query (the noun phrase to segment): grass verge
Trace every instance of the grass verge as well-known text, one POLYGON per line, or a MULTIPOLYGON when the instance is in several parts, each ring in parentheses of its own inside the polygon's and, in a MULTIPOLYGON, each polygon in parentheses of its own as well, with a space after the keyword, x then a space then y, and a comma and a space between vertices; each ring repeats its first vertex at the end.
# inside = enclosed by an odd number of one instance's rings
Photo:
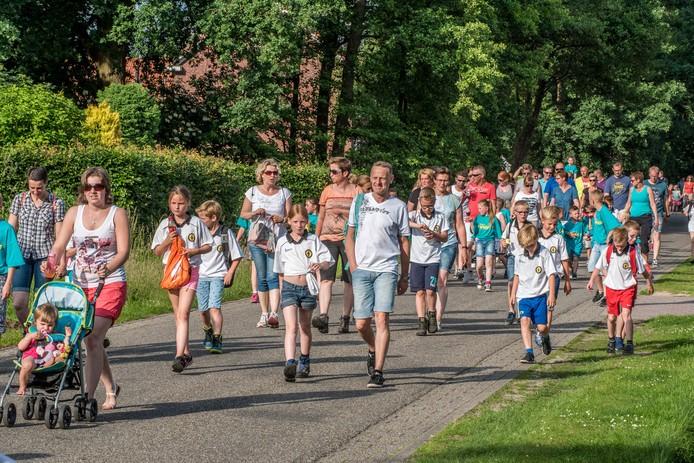
MULTIPOLYGON (((126 272, 128 284, 128 295, 127 302, 118 321, 118 323, 171 312, 171 306, 166 292, 159 287, 162 271, 161 261, 149 249, 139 246, 134 248, 126 265, 126 272)), ((238 268, 232 288, 225 289, 224 301, 234 300, 249 297, 251 293, 250 274, 250 261, 243 260, 238 268)), ((0 339, 0 348, 18 344, 21 337, 19 326, 14 311, 9 303, 8 312, 8 330, 0 339)))
POLYGON ((694 296, 694 265, 694 260, 688 260, 678 265, 673 271, 658 277, 655 283, 656 290, 659 292, 665 292, 677 295, 685 295, 694 296))
POLYGON ((594 329, 582 335, 542 364, 535 366, 507 385, 469 414, 452 424, 417 451, 411 460, 417 462, 449 461, 482 462, 542 462, 546 461, 577 462, 694 462, 694 317, 662 316, 638 326, 635 337, 636 355, 625 357, 610 356, 605 352, 606 334, 604 329, 594 329))

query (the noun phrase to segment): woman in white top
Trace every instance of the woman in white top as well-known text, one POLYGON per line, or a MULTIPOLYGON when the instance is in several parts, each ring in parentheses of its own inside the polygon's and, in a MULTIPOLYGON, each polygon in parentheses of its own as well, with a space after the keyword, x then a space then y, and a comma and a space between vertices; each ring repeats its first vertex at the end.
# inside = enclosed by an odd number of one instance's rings
POLYGON ((531 175, 527 175, 521 183, 522 187, 514 196, 511 210, 514 210, 514 206, 516 202, 522 200, 527 202, 528 206, 528 214, 527 221, 538 227, 539 225, 539 213, 541 206, 542 197, 539 191, 534 191, 534 180, 531 175))
MULTIPOLYGON (((287 188, 283 188, 278 185, 280 170, 278 162, 273 159, 267 159, 260 162, 256 169, 256 180, 258 184, 246 191, 240 216, 253 222, 260 220, 267 220, 273 224, 273 231, 277 240, 286 234, 285 219, 292 204, 291 193, 287 188)), ((270 252, 249 242, 249 249, 256 268, 261 315, 257 326, 277 328, 279 324, 278 310, 280 299, 279 281, 278 274, 274 272, 274 250, 270 252)))
MULTIPOLYGON (((124 265, 129 256, 130 246, 129 220, 125 211, 113 205, 109 176, 103 168, 91 167, 82 174, 78 200, 79 205, 69 209, 51 252, 55 257, 55 263, 61 261, 70 240, 77 253, 74 265, 74 281, 82 287, 90 301, 101 281, 105 284, 96 302, 93 330, 85 340, 88 360, 86 364, 86 393, 92 401, 100 378, 106 391, 106 399, 101 408, 105 410, 115 408, 120 387, 115 384, 103 343, 107 332, 119 316, 126 300, 126 279, 124 265)), ((50 260, 41 265, 44 274, 53 273, 50 260)), ((55 273, 62 275, 66 271, 60 264, 55 273)))

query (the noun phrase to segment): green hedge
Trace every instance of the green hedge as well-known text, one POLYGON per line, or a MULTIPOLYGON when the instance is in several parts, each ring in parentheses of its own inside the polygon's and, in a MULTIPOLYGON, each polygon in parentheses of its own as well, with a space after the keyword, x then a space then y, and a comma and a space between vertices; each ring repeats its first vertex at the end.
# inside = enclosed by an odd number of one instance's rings
MULTIPOLYGON (((88 166, 103 166, 112 176, 113 191, 117 204, 130 210, 142 225, 150 227, 167 213, 167 191, 172 185, 183 184, 190 188, 193 195, 193 208, 208 199, 216 199, 223 205, 227 222, 236 218, 240 210, 244 192, 255 183, 255 165, 239 164, 217 158, 203 156, 189 151, 131 147, 74 146, 65 148, 38 148, 28 145, 0 146, 0 191, 5 199, 5 212, 11 199, 17 193, 25 189, 27 171, 31 166, 44 165, 49 171, 49 188, 71 205, 75 200, 80 175, 88 166)), ((326 166, 317 164, 283 164, 281 183, 293 192, 295 201, 311 196, 319 196, 328 179, 326 166)))

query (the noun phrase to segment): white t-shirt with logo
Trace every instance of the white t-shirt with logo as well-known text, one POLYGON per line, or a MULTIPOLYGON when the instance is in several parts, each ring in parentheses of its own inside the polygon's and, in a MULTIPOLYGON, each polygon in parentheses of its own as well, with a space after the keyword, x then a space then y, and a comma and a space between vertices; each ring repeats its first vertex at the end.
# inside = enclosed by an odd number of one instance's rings
POLYGON ((279 239, 276 246, 273 270, 276 273, 291 276, 306 275, 309 270, 309 266, 314 263, 322 263, 324 262, 335 263, 328 249, 315 235, 306 233, 300 242, 289 242, 290 236, 288 234, 279 239))
POLYGON ((564 275, 563 267, 561 261, 569 259, 565 239, 561 235, 556 232, 547 238, 543 237, 542 231, 540 230, 538 242, 549 251, 554 261, 558 274, 560 277, 564 275))
MULTIPOLYGON (((177 226, 177 232, 183 240, 186 248, 191 249, 198 248, 208 244, 212 245, 212 237, 208 229, 202 221, 197 216, 192 216, 181 226, 177 226)), ((150 248, 153 250, 165 240, 169 233, 168 228, 169 220, 168 217, 161 221, 157 228, 150 248)), ((202 256, 199 254, 189 257, 190 266, 199 267, 202 262, 202 256)), ((163 265, 166 265, 171 248, 167 249, 162 258, 163 265)))
POLYGON ((232 230, 228 228, 225 234, 221 233, 222 228, 220 225, 213 236, 212 249, 209 253, 201 255, 202 259, 199 276, 202 278, 223 278, 226 273, 229 269, 227 258, 224 254, 224 245, 228 246, 230 260, 233 261, 243 258, 243 254, 232 230))
POLYGON ((554 259, 548 250, 539 243, 535 253, 532 257, 525 250, 519 255, 515 259, 514 275, 519 278, 519 283, 516 295, 516 300, 535 297, 549 293, 549 276, 553 274, 557 275, 557 268, 554 259))
MULTIPOLYGON (((440 262, 440 253, 442 242, 435 238, 428 241, 421 230, 417 228, 411 228, 412 239, 410 255, 410 261, 419 264, 431 264, 440 262)), ((450 229, 446 216, 439 212, 434 210, 430 218, 426 218, 421 212, 413 211, 409 213, 409 217, 410 221, 418 224, 425 224, 431 230, 437 233, 442 232, 446 232, 450 229)))
MULTIPOLYGON (((623 254, 618 254, 616 248, 612 250, 609 266, 607 262, 607 252, 602 252, 597 264, 596 268, 602 271, 605 276, 602 283, 608 288, 615 290, 622 290, 627 289, 638 284, 634 276, 628 249, 628 246, 623 254)), ((637 250, 635 253, 637 270, 637 274, 641 274, 645 272, 645 267, 641 253, 637 250)))
MULTIPOLYGON (((287 199, 293 197, 289 189, 283 187, 276 193, 270 196, 263 194, 257 186, 253 186, 246 191, 245 196, 251 203, 251 212, 261 208, 265 210, 267 215, 278 215, 286 218, 288 212, 285 209, 287 199)), ((283 236, 286 232, 286 228, 283 222, 274 225, 274 232, 277 238, 283 236)))
MULTIPOLYGON (((355 251, 358 269, 381 273, 398 273, 398 257, 400 253, 400 237, 410 236, 410 232, 407 209, 405 203, 396 198, 388 198, 379 204, 373 197, 373 193, 366 193, 364 197, 358 215, 358 232, 355 245, 355 251)), ((351 204, 348 226, 352 227, 356 226, 354 222, 356 199, 351 204)))

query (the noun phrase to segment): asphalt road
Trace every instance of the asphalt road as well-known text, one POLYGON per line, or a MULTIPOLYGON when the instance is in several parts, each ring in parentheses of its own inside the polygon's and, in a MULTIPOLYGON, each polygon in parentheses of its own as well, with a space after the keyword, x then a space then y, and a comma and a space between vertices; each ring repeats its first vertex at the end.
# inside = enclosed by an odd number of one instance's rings
MULTIPOLYGON (((283 329, 255 329, 259 308, 245 301, 225 304, 225 354, 208 355, 200 345, 202 334, 198 316, 193 313, 191 327, 194 362, 182 375, 172 373, 174 325, 172 314, 115 326, 110 332, 111 345, 109 353, 117 382, 122 388, 118 409, 101 414, 95 423, 74 423, 70 430, 48 430, 42 422, 18 420, 14 429, 0 427, 0 451, 19 461, 208 461, 366 461, 390 459, 393 446, 410 451, 426 436, 417 431, 418 417, 438 417, 427 429, 434 429, 459 416, 455 410, 467 410, 501 386, 500 377, 508 379, 524 369, 517 361, 522 354, 518 325, 505 327, 505 282, 496 279, 493 293, 479 292, 474 286, 451 282, 449 306, 442 333, 423 337, 415 336, 414 298, 410 295, 397 297, 397 307, 391 323, 392 339, 385 370, 387 387, 380 390, 366 389, 366 347, 356 333, 336 334, 341 302, 338 297, 333 300, 331 330, 327 336, 314 331, 311 377, 292 384, 283 381, 283 329), (452 384, 475 393, 468 399, 441 393, 452 384), (362 454, 360 440, 368 439, 372 446, 362 454), (412 429, 416 438, 406 432, 392 434, 392 429, 412 429), (438 393, 438 400, 426 400, 438 393)), ((602 318, 604 312, 586 301, 592 296, 584 289, 586 272, 582 266, 573 294, 560 297, 555 332, 565 334, 563 342, 602 318)), ((667 226, 661 260, 661 272, 688 255, 688 239, 685 220, 678 216, 667 226)), ((0 350, 0 381, 4 387, 14 349, 0 350)), ((103 390, 98 391, 99 404, 103 401, 103 390)))

